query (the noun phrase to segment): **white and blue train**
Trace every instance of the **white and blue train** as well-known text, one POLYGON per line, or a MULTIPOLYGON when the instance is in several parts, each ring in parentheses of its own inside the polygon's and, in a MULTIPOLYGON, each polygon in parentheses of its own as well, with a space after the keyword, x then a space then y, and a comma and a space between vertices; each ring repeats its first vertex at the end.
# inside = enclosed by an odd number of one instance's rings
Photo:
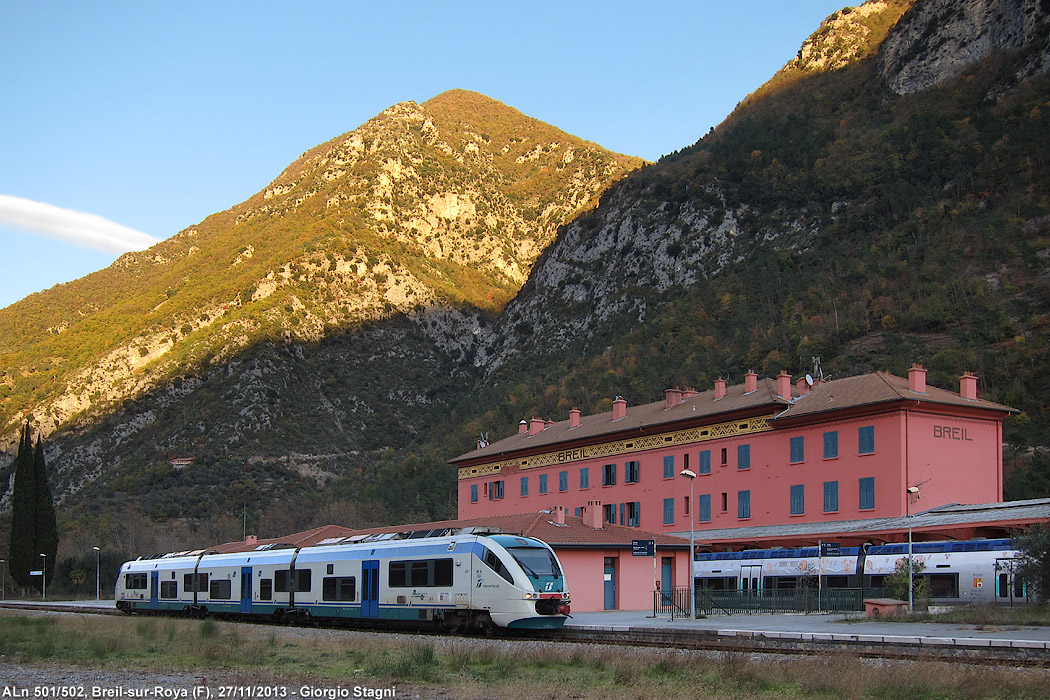
POLYGON ((351 621, 375 624, 435 627, 452 631, 499 628, 520 629, 561 629, 570 612, 570 596, 561 564, 551 547, 538 539, 508 534, 472 532, 468 529, 457 533, 450 530, 397 533, 341 538, 309 547, 263 545, 255 551, 232 553, 186 552, 133 560, 122 565, 115 591, 116 607, 126 612, 174 612, 200 616, 207 615, 351 621))
MULTIPOLYGON (((707 590, 728 590, 746 594, 775 589, 786 590, 815 585, 817 575, 824 589, 844 588, 877 589, 885 586, 887 578, 894 573, 899 561, 907 558, 909 545, 905 543, 841 547, 837 555, 820 557, 818 547, 753 550, 697 554, 694 569, 696 587, 707 590)), ((914 542, 911 556, 924 567, 916 576, 929 582, 931 600, 942 604, 1020 602, 1028 599, 1028 587, 1017 572, 1020 554, 1010 539, 988 539, 982 540, 914 542)))

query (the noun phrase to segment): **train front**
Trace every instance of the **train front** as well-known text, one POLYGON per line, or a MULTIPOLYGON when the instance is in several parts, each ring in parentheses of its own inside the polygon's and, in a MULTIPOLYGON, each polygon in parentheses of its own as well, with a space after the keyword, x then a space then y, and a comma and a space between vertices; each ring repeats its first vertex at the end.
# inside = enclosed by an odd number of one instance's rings
POLYGON ((507 535, 495 535, 488 538, 505 549, 525 583, 521 588, 522 604, 518 612, 508 611, 503 620, 494 620, 498 625, 513 629, 561 629, 570 613, 570 596, 564 572, 556 555, 549 545, 535 538, 507 535))

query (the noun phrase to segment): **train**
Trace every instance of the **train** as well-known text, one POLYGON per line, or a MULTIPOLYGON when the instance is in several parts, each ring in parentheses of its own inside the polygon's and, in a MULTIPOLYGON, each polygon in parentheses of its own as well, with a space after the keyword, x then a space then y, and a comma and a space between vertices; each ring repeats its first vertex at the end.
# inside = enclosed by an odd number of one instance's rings
POLYGON ((570 594, 560 561, 551 547, 540 540, 519 535, 466 528, 350 536, 303 547, 263 544, 253 551, 230 553, 207 551, 179 552, 133 560, 122 565, 115 589, 116 606, 126 613, 157 612, 294 621, 346 622, 379 626, 430 627, 453 632, 503 629, 558 630, 570 615, 570 594))
MULTIPOLYGON (((856 547, 834 547, 822 557, 820 547, 745 550, 737 552, 697 553, 694 565, 695 583, 698 589, 733 591, 743 594, 757 594, 762 591, 796 589, 819 584, 824 589, 851 588, 875 591, 886 586, 886 579, 895 572, 899 561, 908 557, 907 542, 856 547)), ((1021 554, 1010 539, 979 539, 964 541, 926 541, 912 543, 912 556, 916 563, 915 578, 928 580, 931 601, 940 604, 1025 602, 1029 597, 1028 586, 1018 572, 1021 554)))

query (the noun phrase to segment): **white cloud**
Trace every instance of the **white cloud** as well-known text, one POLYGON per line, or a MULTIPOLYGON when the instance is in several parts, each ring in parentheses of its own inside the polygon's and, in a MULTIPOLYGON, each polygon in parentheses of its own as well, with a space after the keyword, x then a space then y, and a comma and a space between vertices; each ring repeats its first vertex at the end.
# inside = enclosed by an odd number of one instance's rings
POLYGON ((98 215, 65 209, 49 204, 13 196, 0 194, 0 227, 40 234, 89 248, 110 253, 121 253, 145 249, 160 242, 158 238, 113 222, 98 215))

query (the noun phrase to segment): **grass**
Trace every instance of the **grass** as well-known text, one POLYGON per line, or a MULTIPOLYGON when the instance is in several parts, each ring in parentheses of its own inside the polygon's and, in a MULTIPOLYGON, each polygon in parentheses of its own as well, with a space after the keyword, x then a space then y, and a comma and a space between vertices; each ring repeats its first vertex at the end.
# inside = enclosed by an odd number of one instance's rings
POLYGON ((220 669, 247 677, 277 678, 293 684, 336 685, 350 682, 440 688, 457 698, 643 698, 657 700, 680 698, 793 698, 901 700, 1008 698, 1015 700, 1046 698, 1050 670, 977 667, 926 662, 890 663, 839 656, 786 657, 529 642, 477 644, 459 639, 357 633, 338 630, 309 630, 163 618, 112 618, 31 616, 2 612, 0 616, 0 655, 8 664, 57 663, 102 669, 177 670, 205 672, 220 669))
POLYGON ((1050 604, 1026 604, 1013 607, 997 605, 978 605, 957 607, 948 612, 936 614, 916 614, 903 619, 904 621, 915 622, 932 622, 975 625, 980 628, 993 626, 1050 626, 1050 604))

